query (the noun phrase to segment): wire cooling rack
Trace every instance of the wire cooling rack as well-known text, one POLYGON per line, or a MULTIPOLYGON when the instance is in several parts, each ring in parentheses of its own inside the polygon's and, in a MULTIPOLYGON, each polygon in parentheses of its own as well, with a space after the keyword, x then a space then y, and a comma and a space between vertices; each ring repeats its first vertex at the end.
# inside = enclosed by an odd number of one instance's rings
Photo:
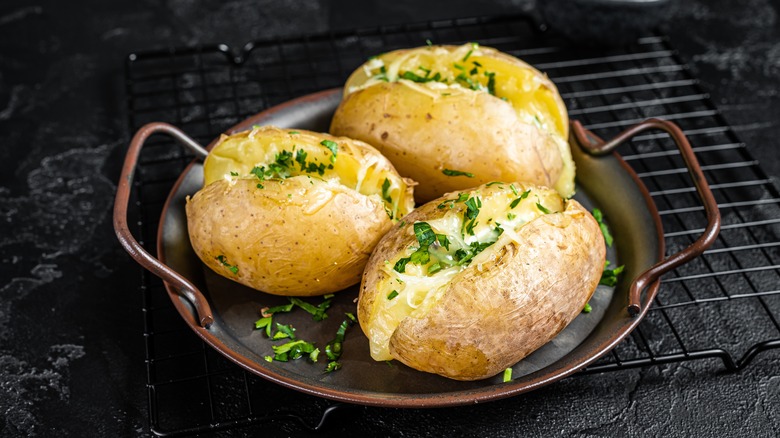
MULTIPOLYGON (((609 354, 582 372, 589 373, 683 361, 715 359, 713 369, 735 370, 747 366, 759 352, 780 347, 780 194, 733 132, 666 39, 660 36, 644 37, 631 47, 604 53, 571 49, 538 32, 523 17, 463 19, 252 43, 237 52, 223 46, 129 54, 126 65, 128 124, 132 132, 151 120, 173 123, 204 144, 247 116, 295 97, 342 85, 349 73, 371 55, 398 48, 422 45, 426 42, 458 44, 474 40, 522 58, 548 74, 558 86, 572 117, 605 139, 634 123, 652 116, 673 120, 686 132, 721 208, 723 227, 716 244, 701 257, 664 277, 657 299, 638 329, 609 354)), ((144 272, 142 287, 150 424, 153 434, 178 435, 233 428, 265 421, 277 421, 281 428, 317 428, 334 406, 331 402, 285 389, 243 371, 200 341, 180 319, 157 278, 144 272), (276 407, 294 407, 295 414, 276 407)), ((665 135, 646 134, 635 138, 619 150, 650 190, 662 218, 669 254, 690 244, 704 228, 705 216, 676 148, 665 135)), ((139 234, 152 252, 162 205, 173 183, 192 157, 176 144, 157 138, 146 144, 135 180, 139 234)))

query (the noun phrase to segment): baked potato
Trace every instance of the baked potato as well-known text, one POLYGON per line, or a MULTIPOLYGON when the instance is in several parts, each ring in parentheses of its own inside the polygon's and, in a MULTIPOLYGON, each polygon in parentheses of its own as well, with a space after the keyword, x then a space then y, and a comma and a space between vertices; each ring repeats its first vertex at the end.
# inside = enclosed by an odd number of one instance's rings
POLYGON ((523 183, 491 183, 466 191, 454 192, 417 208, 382 238, 370 259, 363 276, 358 300, 358 321, 369 341, 371 357, 378 361, 396 359, 413 368, 458 380, 475 380, 491 377, 511 366, 553 338, 581 312, 599 283, 605 261, 605 245, 599 226, 593 216, 574 199, 566 200, 552 189, 523 183))
POLYGON ((376 243, 396 222, 413 208, 413 182, 400 176, 389 161, 369 145, 361 142, 302 130, 284 130, 273 127, 259 127, 248 131, 222 137, 206 158, 204 164, 204 187, 187 201, 186 210, 189 235, 194 251, 205 264, 217 273, 250 287, 272 294, 292 296, 311 296, 336 292, 359 282, 365 265, 376 243))
POLYGON ((426 202, 450 191, 465 189, 496 180, 523 181, 555 188, 564 198, 573 196, 575 169, 568 143, 568 117, 566 108, 555 86, 546 76, 521 60, 493 49, 473 43, 460 46, 432 46, 393 51, 372 58, 352 73, 345 84, 343 99, 333 117, 329 132, 364 141, 374 146, 394 164, 400 173, 420 182, 414 193, 418 203, 426 202))

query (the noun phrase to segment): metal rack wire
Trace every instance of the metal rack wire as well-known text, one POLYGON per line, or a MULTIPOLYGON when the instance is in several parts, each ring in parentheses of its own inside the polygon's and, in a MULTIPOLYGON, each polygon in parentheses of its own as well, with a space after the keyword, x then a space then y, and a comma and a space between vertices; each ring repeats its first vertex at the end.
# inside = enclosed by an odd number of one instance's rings
MULTIPOLYGON (((440 43, 478 42, 516 55, 546 72, 557 84, 572 116, 605 139, 639 120, 656 116, 678 122, 691 142, 720 206, 724 224, 716 245, 699 258, 664 278, 657 300, 639 328, 608 355, 587 369, 582 374, 685 361, 716 358, 730 371, 745 367, 760 352, 780 347, 780 194, 717 110, 666 39, 657 35, 643 38, 630 48, 598 53, 571 49, 536 32, 523 17, 462 19, 252 43, 237 53, 223 46, 130 54, 126 64, 128 123, 131 132, 150 121, 167 121, 204 143, 247 116, 294 97, 343 84, 348 74, 371 54, 431 42, 440 43)), ((142 282, 151 431, 159 435, 180 435, 281 419, 295 419, 298 424, 280 421, 280 428, 317 427, 332 406, 328 401, 289 391, 244 372, 205 345, 185 326, 169 301, 160 281, 145 272, 142 282), (296 406, 294 416, 273 406, 296 406)), ((691 244, 704 225, 704 213, 674 145, 664 135, 646 134, 636 138, 619 151, 647 185, 661 214, 669 252, 691 244)), ((135 183, 141 237, 153 248, 160 210, 171 186, 191 157, 177 145, 156 138, 144 150, 135 183)))

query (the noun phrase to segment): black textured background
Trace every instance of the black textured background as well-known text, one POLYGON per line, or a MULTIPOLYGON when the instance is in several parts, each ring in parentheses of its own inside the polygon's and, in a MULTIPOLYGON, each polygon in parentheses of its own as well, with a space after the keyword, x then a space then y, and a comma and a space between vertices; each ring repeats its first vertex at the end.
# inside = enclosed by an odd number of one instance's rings
MULTIPOLYGON (((221 42, 239 47, 249 40, 388 23, 512 12, 531 3, 523 0, 482 2, 436 1, 421 9, 416 1, 192 0, 144 1, 4 1, 0 6, 0 436, 146 436, 148 432, 139 269, 117 244, 110 224, 113 196, 128 137, 123 98, 123 61, 130 51, 221 42)), ((336 425, 336 435, 419 436, 778 436, 780 432, 780 353, 776 350, 758 357, 746 370, 730 375, 712 360, 571 378, 516 399, 476 406, 431 410, 398 410, 366 408, 350 422, 336 425)), ((769 175, 777 180, 780 170, 777 147, 780 124, 779 74, 780 70, 780 2, 765 0, 678 1, 664 30, 725 117, 769 175)), ((288 436, 302 433, 294 426, 272 425, 234 431, 238 435, 288 436)))

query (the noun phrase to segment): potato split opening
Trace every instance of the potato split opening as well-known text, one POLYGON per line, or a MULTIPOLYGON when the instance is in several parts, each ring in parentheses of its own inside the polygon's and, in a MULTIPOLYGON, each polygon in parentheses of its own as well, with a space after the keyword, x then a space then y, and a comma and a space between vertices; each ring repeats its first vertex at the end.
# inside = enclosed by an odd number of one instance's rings
POLYGON ((411 208, 406 198, 409 184, 387 167, 387 162, 375 153, 367 153, 354 145, 355 141, 302 130, 285 130, 273 127, 256 127, 250 131, 222 137, 217 145, 211 150, 204 163, 204 187, 217 180, 256 179, 262 187, 263 181, 270 179, 283 179, 303 176, 314 180, 333 181, 367 196, 378 196, 392 219, 397 219, 408 213, 411 208))
POLYGON ((482 265, 494 259, 500 248, 519 240, 517 233, 523 226, 544 215, 564 211, 564 200, 554 190, 517 183, 496 182, 468 191, 451 194, 437 201, 437 209, 445 213, 438 218, 404 224, 402 232, 410 237, 414 235, 414 241, 387 260, 380 268, 383 280, 377 285, 379 298, 373 302, 372 321, 360 325, 368 328, 371 355, 376 360, 389 360, 393 358, 389 348, 390 337, 404 318, 418 318, 426 315, 444 293, 450 283, 466 270, 482 270, 482 265))

